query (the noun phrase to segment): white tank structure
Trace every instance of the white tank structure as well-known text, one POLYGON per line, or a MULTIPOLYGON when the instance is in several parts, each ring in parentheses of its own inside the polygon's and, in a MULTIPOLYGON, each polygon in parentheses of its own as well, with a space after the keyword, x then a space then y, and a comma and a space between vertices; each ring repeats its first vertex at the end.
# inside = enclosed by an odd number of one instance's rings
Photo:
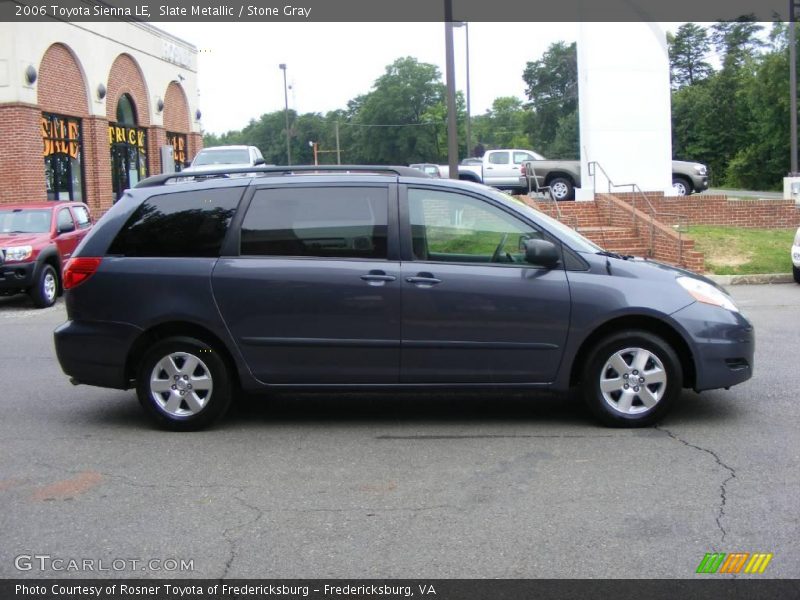
MULTIPOLYGON (((643 191, 658 191, 673 195, 671 168, 672 155, 669 62, 665 30, 656 22, 599 23, 583 21, 579 27, 577 48, 578 58, 580 141, 582 188, 576 190, 576 200, 591 200, 595 190, 599 193, 608 191, 608 180, 598 168, 594 180, 589 175, 589 161, 597 161, 615 184, 636 183, 643 191)), ((618 187, 617 191, 630 191, 629 187, 618 187)))

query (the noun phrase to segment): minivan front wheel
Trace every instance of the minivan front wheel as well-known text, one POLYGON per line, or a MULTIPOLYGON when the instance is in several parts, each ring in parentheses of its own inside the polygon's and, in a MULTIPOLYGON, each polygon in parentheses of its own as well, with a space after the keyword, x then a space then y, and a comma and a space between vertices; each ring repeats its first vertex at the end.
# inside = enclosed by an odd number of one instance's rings
POLYGON ((157 342, 147 350, 140 365, 137 378, 137 393, 140 403, 159 426, 175 431, 188 431, 200 429, 207 426, 222 416, 230 405, 232 394, 231 376, 225 361, 211 346, 200 340, 189 337, 171 337, 157 342))
POLYGON ((590 354, 582 379, 582 393, 589 409, 605 425, 617 427, 641 427, 651 425, 660 419, 679 395, 682 388, 682 371, 679 359, 670 345, 660 337, 644 331, 626 331, 607 337, 598 344, 590 354))

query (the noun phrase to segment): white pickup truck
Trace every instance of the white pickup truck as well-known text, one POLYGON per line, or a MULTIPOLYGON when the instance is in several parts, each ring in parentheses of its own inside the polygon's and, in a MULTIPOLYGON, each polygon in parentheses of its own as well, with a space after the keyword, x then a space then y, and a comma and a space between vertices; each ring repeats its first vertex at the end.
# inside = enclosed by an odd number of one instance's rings
MULTIPOLYGON (((542 156, 530 150, 518 149, 498 149, 496 150, 487 150, 484 154, 482 159, 465 159, 467 164, 463 161, 458 167, 459 179, 472 181, 504 189, 521 189, 520 179, 521 173, 520 167, 523 162, 534 160, 543 160, 542 156), (469 164, 469 163, 480 160, 480 164, 469 164)), ((440 177, 449 178, 449 165, 439 165, 440 177)))

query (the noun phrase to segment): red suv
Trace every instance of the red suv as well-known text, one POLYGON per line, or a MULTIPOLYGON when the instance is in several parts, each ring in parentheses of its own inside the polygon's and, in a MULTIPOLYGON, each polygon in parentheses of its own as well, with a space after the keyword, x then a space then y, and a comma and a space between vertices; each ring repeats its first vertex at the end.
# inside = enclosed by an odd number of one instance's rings
POLYGON ((92 219, 87 205, 77 202, 37 202, 39 203, 0 204, 0 295, 28 292, 35 306, 41 308, 52 306, 63 289, 61 280, 62 266, 70 257, 79 243, 92 228, 92 219))

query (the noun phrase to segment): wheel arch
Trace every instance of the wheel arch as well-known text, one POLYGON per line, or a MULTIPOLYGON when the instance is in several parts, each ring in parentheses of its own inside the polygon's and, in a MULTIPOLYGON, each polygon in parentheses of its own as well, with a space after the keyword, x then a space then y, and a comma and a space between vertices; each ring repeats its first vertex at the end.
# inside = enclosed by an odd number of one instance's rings
POLYGON ((653 316, 645 315, 625 315, 607 321, 595 328, 582 342, 570 367, 569 385, 573 386, 579 383, 582 370, 591 351, 602 339, 618 331, 634 329, 645 331, 663 338, 673 349, 679 358, 683 374, 683 388, 694 388, 696 380, 696 370, 693 353, 690 346, 681 333, 670 324, 653 316))
POLYGON ((552 171, 547 174, 545 181, 545 185, 549 185, 554 179, 560 178, 564 178, 570 181, 573 187, 577 187, 576 180, 574 176, 568 172, 564 171, 552 171))
POLYGON ((481 182, 478 176, 474 174, 470 173, 460 173, 459 176, 459 180, 468 181, 470 181, 476 183, 481 183, 481 182))
POLYGON ((172 321, 156 325, 142 332, 132 344, 127 357, 125 367, 125 377, 127 382, 135 379, 137 370, 148 348, 155 342, 171 337, 179 336, 196 338, 214 347, 220 354, 223 360, 228 367, 233 380, 238 387, 241 383, 240 375, 230 350, 222 340, 208 328, 200 324, 187 321, 172 321))
POLYGON ((48 246, 38 253, 34 277, 34 286, 38 281, 42 270, 45 265, 50 265, 56 270, 57 290, 57 295, 63 294, 62 273, 62 265, 60 256, 55 246, 48 246))

